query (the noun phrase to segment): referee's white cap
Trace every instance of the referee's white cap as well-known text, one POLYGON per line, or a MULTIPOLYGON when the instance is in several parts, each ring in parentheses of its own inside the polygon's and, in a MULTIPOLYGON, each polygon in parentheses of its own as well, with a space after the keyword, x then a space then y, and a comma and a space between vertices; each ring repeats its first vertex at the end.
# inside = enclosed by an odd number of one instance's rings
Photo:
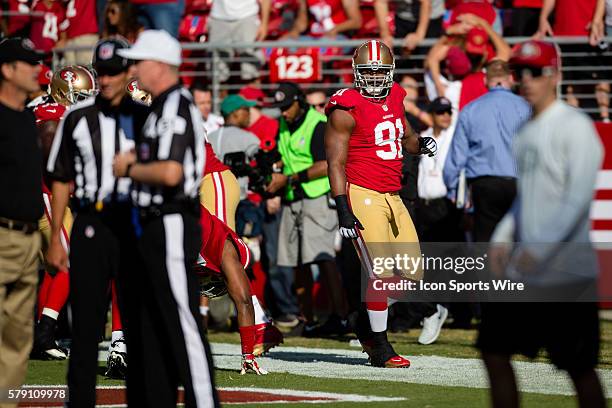
POLYGON ((141 33, 132 47, 128 49, 116 50, 120 56, 133 60, 149 60, 161 62, 175 66, 180 66, 181 62, 181 47, 179 41, 163 30, 146 30, 141 33))

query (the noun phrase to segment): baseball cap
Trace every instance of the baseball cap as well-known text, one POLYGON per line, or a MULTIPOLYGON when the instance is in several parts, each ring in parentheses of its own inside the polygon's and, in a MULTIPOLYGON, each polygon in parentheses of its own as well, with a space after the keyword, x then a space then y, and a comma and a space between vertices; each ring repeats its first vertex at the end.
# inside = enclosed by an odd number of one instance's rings
POLYGON ((487 48, 488 36, 485 30, 479 27, 474 27, 467 33, 465 49, 467 53, 483 55, 487 53, 487 48))
POLYGON ((303 92, 297 85, 293 83, 286 82, 284 83, 280 83, 278 88, 274 93, 274 102, 271 107, 278 108, 284 110, 288 108, 296 101, 303 97, 303 92))
POLYGON ((99 75, 109 74, 112 75, 116 75, 127 70, 131 63, 131 61, 124 57, 118 55, 118 50, 129 48, 129 43, 125 40, 118 38, 114 38, 110 39, 104 39, 98 42, 96 45, 92 61, 92 65, 99 75))
POLYGON ((139 61, 142 60, 150 60, 164 63, 175 66, 180 66, 181 62, 181 47, 179 42, 167 32, 163 30, 146 30, 141 33, 132 47, 128 49, 121 49, 117 51, 118 55, 126 58, 139 61))
POLYGON ((555 44, 548 42, 536 40, 528 40, 528 41, 517 44, 513 47, 510 62, 511 66, 527 66, 540 68, 551 67, 556 69, 560 68, 559 52, 555 44))
POLYGON ((43 86, 48 85, 51 83, 51 78, 52 80, 53 73, 49 67, 43 64, 41 64, 41 70, 38 76, 38 81, 39 85, 43 86))
POLYGON ((466 75, 470 72, 471 68, 471 63, 465 52, 458 47, 454 46, 449 48, 446 58, 446 65, 449 73, 455 77, 462 77, 466 75))
POLYGON ((228 115, 237 110, 241 108, 247 107, 251 107, 256 106, 257 103, 253 101, 248 101, 241 96, 236 94, 233 94, 228 96, 223 100, 221 104, 220 109, 223 115, 228 115))
POLYGON ((265 97, 264 93, 261 89, 249 86, 243 88, 239 91, 239 95, 245 99, 251 101, 256 101, 259 106, 263 105, 265 97))
POLYGON ((11 38, 0 41, 0 64, 13 62, 16 61, 22 61, 36 66, 43 58, 43 54, 36 51, 34 45, 31 40, 22 38, 11 38))
POLYGON ((448 99, 444 97, 438 97, 431 102, 427 109, 428 112, 433 113, 438 113, 442 112, 451 111, 452 109, 452 104, 449 99, 448 99))

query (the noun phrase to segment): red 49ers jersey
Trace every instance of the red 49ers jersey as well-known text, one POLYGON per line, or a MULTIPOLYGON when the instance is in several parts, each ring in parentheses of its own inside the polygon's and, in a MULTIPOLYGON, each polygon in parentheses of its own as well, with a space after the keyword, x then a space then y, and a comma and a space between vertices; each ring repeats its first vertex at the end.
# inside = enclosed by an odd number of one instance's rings
POLYGON ((342 109, 351 114, 355 121, 355 126, 349 140, 348 153, 345 169, 347 181, 352 184, 383 193, 396 192, 401 189, 402 151, 401 140, 406 130, 406 125, 403 101, 406 92, 395 82, 387 97, 379 102, 362 96, 358 90, 349 88, 340 90, 331 97, 326 108, 327 116, 335 109, 342 109))
POLYGON ((323 35, 341 23, 347 20, 342 0, 307 0, 307 5, 312 21, 310 25, 309 34, 314 37, 318 37, 323 35))
POLYGON ((211 143, 205 142, 206 159, 205 162, 204 176, 211 173, 216 172, 221 172, 229 169, 230 168, 219 160, 214 152, 211 143))
POLYGON ((48 7, 44 1, 36 1, 32 7, 32 12, 36 14, 32 17, 30 33, 30 38, 34 44, 36 49, 46 52, 50 52, 59 39, 60 35, 67 27, 67 23, 65 19, 65 10, 60 1, 52 1, 48 7))
MULTIPOLYGON (((221 273, 222 255, 225 242, 229 239, 235 247, 238 253, 242 266, 246 269, 250 263, 250 253, 246 244, 239 238, 237 234, 233 231, 219 219, 211 214, 205 207, 201 206, 200 224, 202 229, 202 246, 198 258, 198 266, 209 272, 217 273, 221 273)), ((205 273, 205 271, 200 272, 205 273)))

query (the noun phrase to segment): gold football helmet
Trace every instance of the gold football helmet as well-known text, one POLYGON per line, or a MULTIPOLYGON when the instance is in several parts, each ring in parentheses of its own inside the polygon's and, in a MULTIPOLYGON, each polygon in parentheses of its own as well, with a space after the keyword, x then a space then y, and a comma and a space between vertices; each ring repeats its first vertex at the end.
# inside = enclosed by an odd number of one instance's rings
POLYGON ((152 102, 152 95, 149 93, 141 89, 138 84, 137 80, 133 79, 128 84, 126 88, 127 93, 131 96, 133 100, 146 106, 150 106, 152 102))
POLYGON ((370 40, 357 47, 352 58, 352 65, 354 73, 354 86, 364 96, 370 98, 383 98, 387 96, 393 84, 393 76, 395 65, 393 53, 389 47, 380 41, 376 40, 370 40))
POLYGON ((93 74, 87 68, 77 65, 72 66, 67 66, 55 72, 51 80, 50 89, 50 96, 58 103, 65 106, 69 106, 83 100, 96 95, 96 83, 93 74))

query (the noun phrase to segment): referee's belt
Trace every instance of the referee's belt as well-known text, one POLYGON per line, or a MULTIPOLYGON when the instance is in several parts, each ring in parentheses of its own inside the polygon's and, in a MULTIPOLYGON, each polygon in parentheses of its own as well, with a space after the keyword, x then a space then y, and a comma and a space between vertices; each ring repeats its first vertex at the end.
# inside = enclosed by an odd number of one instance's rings
POLYGON ((153 205, 139 209, 139 214, 141 219, 146 221, 160 217, 166 214, 181 213, 189 213, 199 217, 200 205, 199 200, 184 200, 178 202, 162 204, 163 205, 153 205))
POLYGON ((130 201, 126 201, 106 202, 102 201, 92 202, 89 200, 82 200, 74 198, 71 203, 72 210, 76 213, 83 213, 94 214, 98 213, 107 212, 111 210, 121 209, 125 209, 130 207, 130 201))
POLYGON ((20 231, 26 234, 31 234, 38 230, 38 223, 34 222, 24 222, 10 219, 2 217, 0 217, 0 227, 9 229, 11 230, 20 231))

